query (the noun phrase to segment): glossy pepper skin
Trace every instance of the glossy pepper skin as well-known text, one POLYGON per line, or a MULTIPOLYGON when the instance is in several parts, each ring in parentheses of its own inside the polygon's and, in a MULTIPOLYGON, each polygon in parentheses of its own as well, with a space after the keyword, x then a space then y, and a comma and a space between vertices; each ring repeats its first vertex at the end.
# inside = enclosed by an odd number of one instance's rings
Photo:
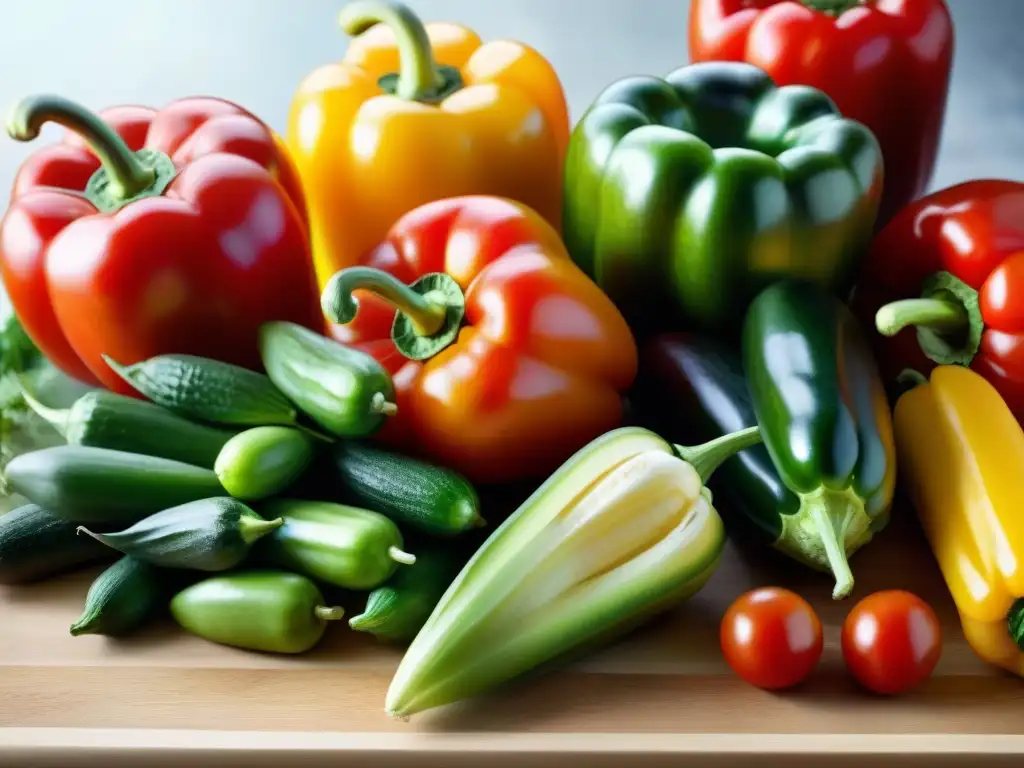
POLYGON ((663 79, 631 76, 612 85, 599 96, 572 133, 566 166, 563 232, 572 257, 613 298, 635 328, 658 331, 674 325, 693 330, 734 329, 742 322, 743 311, 759 290, 779 278, 803 278, 841 292, 849 288, 871 236, 881 192, 883 171, 878 143, 865 127, 842 117, 825 94, 804 86, 777 87, 763 71, 743 63, 707 63, 682 67, 663 79))
MULTIPOLYGON (((758 424, 739 352, 733 346, 707 336, 688 333, 670 333, 650 338, 641 350, 639 372, 630 397, 634 417, 645 427, 658 429, 667 440, 709 441, 758 424)), ((847 558, 869 541, 870 535, 840 544, 839 535, 831 525, 821 526, 822 519, 809 514, 808 507, 802 507, 800 497, 784 483, 765 445, 757 444, 724 461, 708 484, 730 533, 767 544, 795 560, 817 570, 834 572, 838 577, 848 572, 847 558), (826 541, 843 555, 833 565, 826 541)))
POLYGON ((560 81, 551 65, 538 52, 517 41, 501 40, 484 43, 470 28, 450 23, 422 23, 409 8, 399 3, 357 1, 343 7, 340 26, 354 37, 343 60, 318 68, 304 80, 292 102, 287 137, 309 199, 314 260, 321 288, 336 270, 358 263, 364 252, 378 244, 401 215, 430 201, 469 194, 497 195, 527 203, 556 227, 560 220, 562 171, 569 130, 568 110, 560 81))
POLYGON ((1024 520, 1020 513, 1020 479, 1024 471, 1024 433, 994 387, 975 371, 957 366, 939 366, 921 383, 902 394, 895 407, 894 422, 901 476, 959 613, 966 640, 980 658, 1024 677, 1024 635, 1022 627, 1024 588, 1024 520))
POLYGON ((323 291, 323 307, 338 340, 374 355, 389 371, 395 386, 397 411, 374 438, 458 471, 475 483, 497 483, 545 476, 587 442, 622 423, 622 396, 636 374, 637 352, 631 331, 612 303, 570 259, 556 231, 535 212, 514 201, 484 196, 468 196, 426 204, 400 219, 383 242, 365 256, 362 265, 338 271, 323 291))
POLYGON ((42 96, 25 99, 13 114, 7 130, 20 141, 36 138, 43 123, 57 122, 71 129, 64 141, 41 149, 26 159, 15 180, 10 207, 0 223, 0 272, 16 313, 30 337, 54 364, 75 378, 128 395, 136 394, 101 358, 105 354, 126 364, 164 353, 189 353, 258 368, 258 327, 266 320, 288 320, 323 331, 306 230, 303 198, 295 171, 281 143, 266 125, 237 105, 209 97, 176 101, 161 110, 119 106, 96 115, 60 97, 42 96))
POLYGON ((805 282, 782 281, 764 290, 752 303, 745 321, 742 342, 743 365, 763 442, 784 484, 801 500, 797 515, 809 517, 823 533, 822 541, 837 579, 834 597, 846 596, 854 583, 842 551, 855 551, 888 524, 897 470, 891 414, 883 383, 862 329, 847 307, 836 298, 805 282), (826 535, 830 526, 836 535, 826 535))
POLYGON ((978 179, 943 189, 905 208, 875 239, 852 303, 865 324, 875 325, 880 333, 873 335, 882 369, 891 383, 907 367, 926 373, 939 364, 966 365, 989 380, 1019 419, 1024 418, 1024 183, 978 179))
POLYGON ((884 225, 901 207, 923 195, 930 181, 938 154, 947 101, 955 41, 953 22, 944 0, 691 0, 690 11, 689 48, 692 61, 744 61, 764 69, 780 85, 808 85, 827 93, 845 116, 865 124, 877 137, 884 156, 886 176, 879 222, 884 225))

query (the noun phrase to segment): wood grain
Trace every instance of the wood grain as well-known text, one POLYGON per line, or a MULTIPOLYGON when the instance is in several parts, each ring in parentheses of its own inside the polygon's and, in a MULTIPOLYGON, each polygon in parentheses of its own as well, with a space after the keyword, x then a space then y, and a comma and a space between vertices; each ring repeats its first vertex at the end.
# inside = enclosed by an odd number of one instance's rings
POLYGON ((31 754, 36 764, 70 765, 73 757, 106 765, 147 733, 146 764, 205 745, 200 762, 239 757, 250 751, 247 733, 286 750, 321 739, 316 750, 301 750, 304 765, 340 756, 373 755, 374 765, 430 753, 444 765, 457 765, 468 752, 526 758, 525 742, 539 749, 529 762, 564 751, 592 758, 660 759, 685 754, 709 766, 725 756, 776 755, 790 766, 826 752, 865 757, 864 745, 878 747, 872 759, 921 760, 940 766, 939 758, 968 754, 984 763, 1024 754, 1024 683, 979 661, 965 643, 943 582, 916 526, 899 514, 888 530, 852 560, 858 586, 851 601, 832 602, 830 580, 758 548, 731 543, 715 576, 697 597, 621 642, 562 671, 515 683, 484 697, 399 722, 383 715, 382 701, 401 652, 337 625, 316 650, 302 657, 278 657, 220 647, 186 635, 165 621, 128 640, 71 636, 68 631, 95 570, 36 585, 0 590, 0 765, 9 766, 31 754), (825 627, 826 650, 821 667, 806 684, 785 694, 770 694, 745 685, 723 664, 717 642, 718 622, 726 606, 742 591, 764 584, 782 584, 800 591, 816 606, 825 627), (838 646, 840 626, 853 601, 883 587, 910 589, 929 601, 941 616, 944 634, 944 652, 933 679, 909 695, 887 699, 861 693, 844 671, 838 646))

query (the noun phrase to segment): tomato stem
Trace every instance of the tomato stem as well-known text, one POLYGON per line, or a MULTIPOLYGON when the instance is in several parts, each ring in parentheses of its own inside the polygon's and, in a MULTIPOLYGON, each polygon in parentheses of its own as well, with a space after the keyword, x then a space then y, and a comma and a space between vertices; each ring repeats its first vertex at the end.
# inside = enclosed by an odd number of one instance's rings
POLYGON ((799 0, 803 5, 813 10, 832 16, 838 17, 847 11, 866 4, 866 0, 799 0))

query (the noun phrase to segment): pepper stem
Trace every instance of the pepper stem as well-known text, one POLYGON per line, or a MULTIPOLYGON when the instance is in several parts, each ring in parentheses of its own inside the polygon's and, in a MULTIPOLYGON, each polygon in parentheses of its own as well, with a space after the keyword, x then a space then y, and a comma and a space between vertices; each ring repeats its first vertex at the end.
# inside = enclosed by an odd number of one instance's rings
POLYGON ((125 198, 133 196, 153 183, 156 175, 154 170, 143 166, 132 151, 118 134, 95 114, 84 107, 60 96, 48 95, 39 95, 25 98, 15 106, 7 121, 7 130, 10 136, 19 141, 30 141, 37 138, 43 125, 48 122, 55 122, 82 136, 103 164, 114 192, 125 198))
POLYGON ((344 7, 340 14, 339 21, 344 33, 354 36, 360 35, 378 23, 387 25, 393 32, 399 52, 400 70, 397 74, 386 75, 379 81, 382 87, 403 99, 436 103, 463 85, 458 70, 448 67, 439 67, 435 61, 430 40, 424 25, 412 10, 402 3, 376 0, 358 0, 344 7))
POLYGON ((1018 647, 1024 650, 1024 599, 1016 599, 1007 615, 1007 625, 1009 633, 1011 637, 1018 647))
POLYGON ((890 303, 880 308, 876 314, 876 327, 880 333, 886 336, 894 336, 909 326, 927 327, 936 331, 951 333, 965 329, 969 324, 969 315, 962 303, 953 299, 933 297, 901 300, 890 303))
POLYGON ((377 392, 372 397, 370 407, 373 412, 386 416, 393 416, 397 414, 398 409, 396 404, 387 400, 386 395, 382 392, 377 392))
POLYGON ((255 542, 272 531, 282 526, 284 521, 281 517, 271 520, 267 520, 246 516, 239 517, 239 535, 246 544, 251 544, 255 542))
POLYGON ((358 312, 358 305, 353 295, 356 290, 368 291, 396 307, 397 311, 392 329, 392 338, 399 352, 411 360, 425 360, 438 353, 456 339, 465 311, 465 297, 458 283, 446 273, 434 273, 423 276, 411 285, 407 285, 392 275, 376 268, 357 266, 340 270, 330 278, 324 288, 321 299, 322 311, 331 322, 345 324, 352 321, 358 312))
POLYGON ((366 290, 385 300, 394 306, 409 319, 416 333, 423 336, 430 336, 440 329, 445 320, 446 308, 443 304, 436 303, 413 291, 405 284, 387 272, 369 267, 351 267, 338 272, 330 278, 322 295, 322 307, 329 320, 343 324, 350 322, 356 315, 358 306, 352 295, 355 290, 366 290))
POLYGON ((838 17, 847 11, 865 4, 865 0, 798 0, 805 6, 813 10, 830 15, 838 17))
POLYGON ((416 562, 416 558, 414 555, 405 552, 397 547, 392 546, 388 548, 388 554, 391 559, 399 563, 407 565, 411 565, 416 562))
POLYGON ((762 442, 760 431, 759 427, 754 426, 728 434, 700 445, 688 447, 678 445, 674 446, 677 453, 682 459, 693 466, 701 478, 702 482, 706 483, 717 468, 726 460, 737 453, 762 442))
POLYGON ((344 615, 344 608, 337 606, 331 606, 331 607, 317 605, 314 609, 314 613, 317 618, 324 621, 333 621, 340 620, 344 615))
POLYGON ((808 507, 808 513, 816 528, 820 541, 824 547, 830 570, 835 578, 835 585, 833 591, 833 599, 842 599, 849 595, 854 585, 854 578, 844 548, 841 544, 840 535, 845 542, 845 531, 837 533, 828 509, 823 505, 818 504, 808 507))

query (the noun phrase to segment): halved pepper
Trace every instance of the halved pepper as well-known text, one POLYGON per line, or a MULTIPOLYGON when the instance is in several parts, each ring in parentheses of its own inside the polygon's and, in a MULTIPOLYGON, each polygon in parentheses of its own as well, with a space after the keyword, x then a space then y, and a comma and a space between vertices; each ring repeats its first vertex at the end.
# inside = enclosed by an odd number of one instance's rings
POLYGON ((762 440, 784 484, 799 497, 800 507, 789 519, 805 526, 817 536, 817 561, 830 565, 836 577, 835 598, 846 597, 855 583, 845 558, 887 525, 894 492, 897 465, 891 414, 885 389, 867 341, 854 316, 840 300, 808 283, 784 280, 764 290, 751 305, 744 325, 743 344, 744 367, 762 440))
POLYGON ((485 196, 470 196, 428 203, 400 219, 378 246, 366 254, 361 265, 338 271, 325 288, 321 300, 336 339, 374 356, 392 375, 398 410, 373 438, 461 473, 475 483, 497 483, 543 477, 588 441, 622 423, 622 394, 634 380, 638 352, 629 326, 606 295, 571 261, 556 231, 533 210, 509 200, 485 196))
POLYGON ((917 373, 918 385, 905 392, 897 402, 894 419, 896 444, 904 483, 957 608, 966 639, 979 658, 1024 677, 1024 520, 1020 513, 1020 479, 1024 473, 1024 432, 995 388, 979 374, 967 368, 946 365, 934 368, 928 381, 917 373))
POLYGON ((738 328, 746 307, 760 289, 781 278, 803 278, 842 293, 850 286, 872 234, 882 190, 882 156, 874 135, 863 125, 843 118, 825 93, 806 86, 777 87, 765 72, 751 65, 733 62, 712 62, 681 67, 663 80, 646 76, 629 77, 606 88, 579 123, 571 136, 566 164, 563 233, 571 256, 614 300, 637 330, 738 328))
POLYGON ((517 41, 501 40, 483 43, 472 30, 450 23, 424 24, 402 3, 361 0, 343 7, 340 21, 345 32, 355 36, 343 60, 314 70, 302 83, 292 103, 286 138, 305 188, 309 207, 314 261, 321 288, 336 270, 355 264, 365 251, 377 244, 401 215, 429 201, 466 194, 500 195, 528 204, 557 227, 560 222, 562 168, 569 131, 568 109, 560 82, 550 63, 535 50, 517 41))

